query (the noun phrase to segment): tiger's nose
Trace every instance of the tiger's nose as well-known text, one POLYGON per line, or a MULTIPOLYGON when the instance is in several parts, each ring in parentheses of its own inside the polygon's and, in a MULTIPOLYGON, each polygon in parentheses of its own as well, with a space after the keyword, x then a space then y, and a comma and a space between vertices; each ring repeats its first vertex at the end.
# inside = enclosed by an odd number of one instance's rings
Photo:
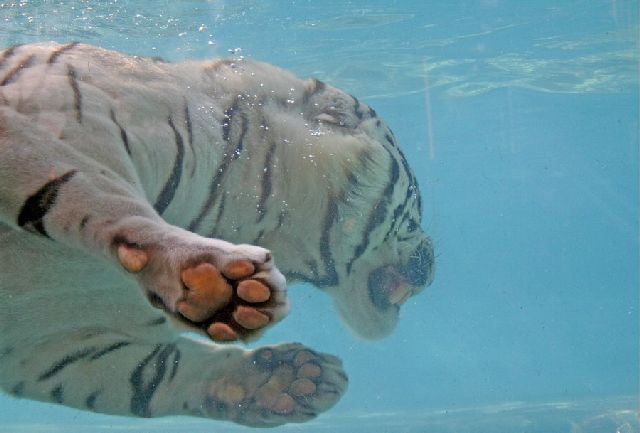
POLYGON ((400 272, 412 286, 419 287, 423 287, 428 285, 433 281, 434 265, 434 252, 432 244, 429 239, 425 239, 415 250, 411 255, 408 261, 400 268, 400 272))

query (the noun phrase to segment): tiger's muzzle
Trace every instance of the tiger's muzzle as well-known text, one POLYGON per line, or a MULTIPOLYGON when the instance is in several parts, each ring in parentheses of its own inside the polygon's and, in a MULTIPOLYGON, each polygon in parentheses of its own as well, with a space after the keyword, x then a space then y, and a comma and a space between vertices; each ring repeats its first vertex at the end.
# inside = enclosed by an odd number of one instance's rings
POLYGON ((374 306, 380 310, 386 310, 393 307, 398 308, 409 298, 431 283, 433 278, 434 262, 434 254, 431 242, 424 240, 414 251, 405 263, 398 265, 385 265, 377 268, 370 272, 368 279, 368 288, 370 299, 374 306))

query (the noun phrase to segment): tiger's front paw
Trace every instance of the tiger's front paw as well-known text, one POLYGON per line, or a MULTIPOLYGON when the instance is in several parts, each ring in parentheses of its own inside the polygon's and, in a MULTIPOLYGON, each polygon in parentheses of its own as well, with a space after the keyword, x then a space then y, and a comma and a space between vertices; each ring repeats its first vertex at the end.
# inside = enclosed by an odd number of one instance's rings
MULTIPOLYGON (((177 311, 184 317, 193 322, 205 324, 207 333, 216 341, 232 341, 240 339, 246 340, 256 338, 260 331, 270 324, 281 319, 285 313, 284 309, 286 305, 284 279, 272 274, 279 273, 272 265, 271 253, 267 251, 260 251, 264 259, 259 260, 243 258, 233 259, 220 269, 206 261, 184 268, 181 273, 181 281, 186 289, 183 298, 176 303, 177 311)), ((243 246, 244 250, 256 247, 243 246)))
POLYGON ((282 319, 287 311, 285 279, 274 265, 271 253, 263 248, 249 245, 235 245, 219 240, 203 238, 191 233, 175 236, 166 236, 162 242, 120 242, 116 249, 116 255, 123 268, 137 276, 152 303, 163 308, 191 326, 202 329, 213 339, 220 342, 239 340, 249 340, 257 338, 266 327, 282 319))

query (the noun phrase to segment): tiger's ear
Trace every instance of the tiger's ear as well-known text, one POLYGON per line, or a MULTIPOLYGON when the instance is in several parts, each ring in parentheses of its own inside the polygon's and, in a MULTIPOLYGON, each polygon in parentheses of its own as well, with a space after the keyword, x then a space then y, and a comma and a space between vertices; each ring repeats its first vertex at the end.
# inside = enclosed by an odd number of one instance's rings
POLYGON ((312 79, 305 82, 304 87, 305 89, 303 98, 303 102, 306 108, 307 119, 343 128, 355 128, 358 124, 351 97, 339 90, 316 79, 312 79))
POLYGON ((307 99, 311 96, 315 94, 323 91, 326 87, 325 83, 315 78, 308 80, 304 84, 305 90, 305 99, 307 99))
POLYGON ((314 121, 315 120, 336 125, 341 125, 340 121, 334 116, 328 113, 324 112, 314 117, 314 121))

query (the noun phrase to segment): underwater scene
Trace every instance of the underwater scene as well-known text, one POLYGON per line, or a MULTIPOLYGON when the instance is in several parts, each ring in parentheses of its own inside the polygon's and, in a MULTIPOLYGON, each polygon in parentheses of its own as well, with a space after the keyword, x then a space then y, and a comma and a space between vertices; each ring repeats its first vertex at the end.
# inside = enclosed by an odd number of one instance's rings
MULTIPOLYGON (((341 358, 349 386, 336 404, 311 420, 275 426, 271 431, 374 433, 639 433, 639 418, 639 86, 639 5, 633 0, 503 1, 359 0, 202 0, 158 1, 0 0, 0 49, 37 42, 80 43, 168 62, 229 58, 234 62, 255 59, 340 89, 373 109, 368 116, 384 119, 413 174, 407 182, 419 186, 422 226, 433 248, 433 281, 423 291, 390 295, 392 303, 402 303, 396 327, 377 335, 366 335, 350 324, 353 319, 312 283, 294 283, 288 286, 289 313, 247 348, 293 341, 341 358)), ((75 409, 50 402, 37 402, 18 392, 0 393, 0 433, 58 432, 62 433, 249 432, 255 428, 197 416, 131 417, 75 409)), ((3 70, 0 57, 0 106, 4 87, 18 79, 19 69, 3 70)), ((51 359, 50 377, 79 359, 51 359)), ((381 169, 371 175, 383 184, 399 175, 392 170, 381 169)), ((352 221, 355 226, 371 225, 376 218, 365 215, 352 221)), ((395 219, 379 227, 392 232, 395 219)), ((321 121, 333 123, 333 116, 322 114, 321 121)), ((11 298, 0 300, 10 311, 11 298)), ((7 365, 0 350, 0 370, 7 365)), ((317 250, 326 259, 323 243, 317 250)), ((423 285, 431 278, 416 277, 423 285)))

